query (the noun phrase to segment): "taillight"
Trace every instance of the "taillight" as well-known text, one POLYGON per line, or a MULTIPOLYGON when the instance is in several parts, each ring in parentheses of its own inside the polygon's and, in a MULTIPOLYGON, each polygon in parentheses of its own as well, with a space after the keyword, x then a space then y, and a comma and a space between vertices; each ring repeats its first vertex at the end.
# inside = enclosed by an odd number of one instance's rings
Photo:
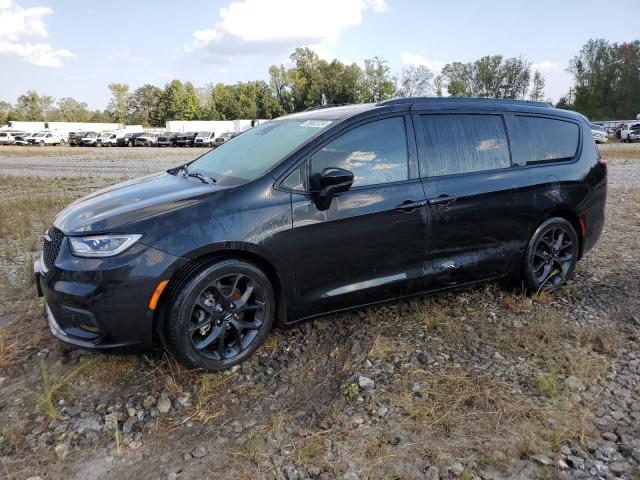
POLYGON ((600 166, 605 172, 606 175, 608 172, 608 166, 606 161, 602 159, 601 158, 598 162, 600 166))

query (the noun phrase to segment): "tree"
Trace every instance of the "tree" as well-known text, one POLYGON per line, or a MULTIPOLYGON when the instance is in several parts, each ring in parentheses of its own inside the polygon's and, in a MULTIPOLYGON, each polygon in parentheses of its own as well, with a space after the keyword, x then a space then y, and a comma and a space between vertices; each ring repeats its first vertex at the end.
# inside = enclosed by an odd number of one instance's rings
POLYGON ((498 73, 501 79, 501 81, 499 97, 511 99, 525 99, 528 90, 531 78, 531 72, 530 63, 522 57, 512 57, 505 60, 501 65, 498 73))
POLYGON ((542 101, 544 98, 544 92, 545 82, 544 78, 540 72, 537 69, 534 73, 532 87, 530 95, 530 99, 534 101, 542 101))
POLYGON ((376 56, 364 61, 364 66, 363 79, 361 83, 361 87, 360 100, 364 102, 377 102, 391 98, 395 95, 395 79, 390 73, 390 69, 385 60, 376 56))
POLYGON ((128 114, 128 97, 129 87, 127 84, 117 83, 111 83, 108 87, 112 94, 112 98, 108 108, 117 121, 122 124, 126 123, 128 114))
POLYGON ((39 121, 43 121, 44 117, 43 104, 39 95, 35 90, 29 90, 25 94, 18 97, 16 108, 16 115, 14 120, 39 121))
POLYGON ((450 96, 469 96, 473 95, 474 88, 473 85, 473 72, 472 65, 459 62, 455 62, 444 65, 441 75, 442 82, 446 87, 450 96))
POLYGON ((441 97, 442 97, 443 93, 443 79, 442 75, 437 75, 434 80, 434 87, 436 96, 441 97))
POLYGON ((398 95, 402 97, 426 96, 434 93, 433 85, 434 75, 426 66, 411 66, 411 67, 403 69, 400 84, 400 88, 398 91, 398 95))
POLYGON ((186 92, 184 86, 180 80, 174 79, 165 86, 162 98, 161 105, 159 109, 160 113, 160 119, 162 123, 172 120, 186 120, 184 110, 186 99, 186 92))
POLYGON ((145 84, 134 91, 128 98, 129 123, 134 124, 141 124, 146 127, 149 126, 162 126, 159 116, 159 107, 162 96, 162 89, 154 85, 149 84, 145 84))
POLYGON ((196 90, 191 82, 186 82, 185 86, 184 97, 185 98, 184 103, 182 114, 183 119, 188 120, 193 120, 199 118, 200 110, 200 102, 196 90))
POLYGON ((91 113, 87 108, 87 104, 83 102, 79 102, 72 98, 66 97, 57 101, 58 111, 58 116, 60 121, 77 122, 89 122, 91 118, 91 113))
POLYGON ((454 62, 446 65, 442 71, 442 84, 446 87, 449 94, 453 96, 472 96, 498 98, 525 98, 531 78, 529 61, 521 57, 504 58, 500 55, 488 55, 469 63, 454 62))
POLYGON ((9 116, 13 109, 13 106, 8 102, 4 101, 0 101, 0 126, 5 124, 9 121, 9 116))

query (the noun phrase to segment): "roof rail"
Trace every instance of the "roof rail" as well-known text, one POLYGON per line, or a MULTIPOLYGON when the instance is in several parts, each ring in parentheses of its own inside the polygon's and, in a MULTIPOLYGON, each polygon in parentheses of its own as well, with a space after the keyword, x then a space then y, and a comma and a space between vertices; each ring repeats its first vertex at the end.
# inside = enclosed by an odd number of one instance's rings
POLYGON ((553 106, 546 102, 527 100, 493 98, 479 97, 463 97, 452 96, 448 97, 414 97, 396 98, 383 101, 377 103, 378 106, 389 105, 399 105, 417 103, 431 102, 468 101, 488 103, 525 105, 549 108, 553 106))
POLYGON ((317 105, 306 108, 304 111, 310 111, 322 109, 327 108, 342 106, 349 105, 347 104, 323 104, 325 105, 319 104, 321 105, 317 105))

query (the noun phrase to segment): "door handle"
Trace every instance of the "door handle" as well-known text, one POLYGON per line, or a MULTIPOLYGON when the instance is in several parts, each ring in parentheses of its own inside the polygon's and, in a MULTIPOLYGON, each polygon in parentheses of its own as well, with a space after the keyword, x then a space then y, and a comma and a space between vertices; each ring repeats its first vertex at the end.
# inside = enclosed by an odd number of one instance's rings
POLYGON ((421 201, 415 201, 407 200, 402 203, 396 206, 395 209, 397 210, 406 211, 410 211, 423 207, 427 205, 427 202, 423 200, 421 201))
POLYGON ((427 203, 431 206, 437 205, 448 204, 455 202, 457 199, 456 197, 452 197, 445 194, 444 194, 434 198, 428 199, 427 203))

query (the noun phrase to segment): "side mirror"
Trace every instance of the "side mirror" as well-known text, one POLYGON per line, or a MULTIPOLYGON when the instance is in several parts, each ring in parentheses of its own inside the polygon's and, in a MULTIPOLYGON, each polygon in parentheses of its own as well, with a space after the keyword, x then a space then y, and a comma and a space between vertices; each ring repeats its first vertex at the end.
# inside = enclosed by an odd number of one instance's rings
POLYGON ((325 168, 320 176, 319 183, 320 190, 315 193, 315 202, 318 209, 322 210, 326 210, 330 207, 331 201, 333 197, 348 190, 353 185, 354 176, 352 172, 341 168, 325 168))
POLYGON ((352 172, 341 168, 325 168, 321 174, 320 183, 320 188, 319 197, 331 197, 349 190, 354 180, 354 176, 352 172))

